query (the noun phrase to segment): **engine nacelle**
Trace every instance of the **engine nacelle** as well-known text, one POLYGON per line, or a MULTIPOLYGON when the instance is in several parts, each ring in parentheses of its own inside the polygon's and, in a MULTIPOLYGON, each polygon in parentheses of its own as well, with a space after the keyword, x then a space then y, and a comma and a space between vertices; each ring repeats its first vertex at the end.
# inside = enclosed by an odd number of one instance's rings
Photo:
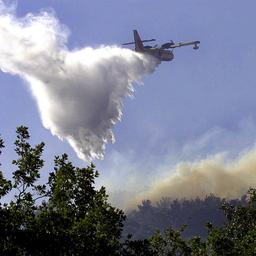
POLYGON ((172 45, 174 45, 174 42, 171 40, 172 41, 161 45, 162 50, 163 49, 166 49, 171 48, 172 45))
POLYGON ((198 44, 195 44, 193 48, 195 50, 199 49, 199 48, 198 44))

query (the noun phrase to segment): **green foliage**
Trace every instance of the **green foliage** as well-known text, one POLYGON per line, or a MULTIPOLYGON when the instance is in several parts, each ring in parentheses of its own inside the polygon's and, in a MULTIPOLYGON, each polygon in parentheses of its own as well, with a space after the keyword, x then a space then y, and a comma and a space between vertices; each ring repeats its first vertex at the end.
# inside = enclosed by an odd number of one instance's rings
MULTIPOLYGON (((44 165, 42 158, 44 147, 44 142, 32 147, 29 142, 30 136, 27 127, 22 126, 17 128, 17 138, 15 142, 15 148, 18 158, 12 162, 16 166, 12 181, 5 180, 2 171, 0 174, 0 197, 9 193, 15 197, 7 204, 0 205, 0 255, 117 255, 121 245, 119 241, 123 225, 122 223, 125 217, 122 211, 111 206, 107 201, 107 196, 104 186, 97 190, 94 186, 95 179, 99 176, 93 164, 85 168, 74 167, 66 154, 55 158, 55 162, 54 171, 49 174, 48 184, 39 185, 40 173, 44 165)), ((0 141, 0 150, 4 147, 2 138, 0 141)))
POLYGON ((186 256, 191 254, 191 249, 186 242, 181 236, 181 232, 184 230, 182 226, 181 230, 176 231, 176 230, 170 228, 168 229, 162 234, 158 232, 152 237, 150 239, 151 246, 153 247, 154 255, 160 255, 158 256, 165 255, 186 255, 186 256))
POLYGON ((227 222, 225 226, 218 228, 214 227, 210 222, 206 226, 208 230, 208 235, 206 239, 202 241, 199 237, 194 237, 190 239, 185 239, 181 237, 181 233, 172 229, 169 229, 162 234, 159 232, 149 239, 155 255, 208 255, 212 256, 227 255, 256 255, 256 189, 250 188, 247 194, 247 203, 238 205, 233 205, 225 200, 224 199, 221 206, 227 218, 227 222))
MULTIPOLYGON (((187 227, 182 225, 180 229, 167 228, 164 232, 158 231, 152 236, 143 240, 132 240, 132 236, 128 236, 127 240, 122 243, 120 239, 125 217, 122 211, 111 206, 108 202, 108 197, 104 187, 95 189, 95 180, 99 175, 93 164, 84 168, 75 167, 69 160, 66 154, 55 157, 54 168, 49 174, 48 184, 40 184, 40 173, 44 165, 42 157, 44 146, 43 142, 32 147, 29 142, 30 136, 27 127, 22 126, 17 128, 17 138, 15 142, 15 150, 17 154, 17 159, 13 161, 15 168, 12 180, 5 179, 2 171, 0 171, 0 200, 7 195, 14 197, 8 203, 0 204, 0 255, 91 255, 104 256, 112 255, 135 256, 167 255, 200 256, 208 255, 212 256, 227 255, 256 255, 256 189, 248 189, 247 200, 242 200, 240 205, 235 205, 228 201, 223 201, 221 207, 227 219, 226 225, 219 228, 210 223, 206 224, 208 235, 204 240, 197 236, 187 239, 182 236, 187 227)), ((152 206, 150 201, 143 201, 139 209, 141 218, 149 218, 152 211, 157 218, 165 216, 152 206)), ((160 206, 167 209, 169 204, 175 213, 172 217, 177 217, 181 206, 177 201, 170 203, 166 200, 161 202, 160 206)), ((218 202, 217 198, 211 196, 205 201, 209 207, 213 201, 218 202)), ((184 200, 182 206, 189 211, 190 207, 189 201, 184 200)), ((4 141, 0 137, 0 155, 4 146, 4 141)), ((149 220, 154 221, 156 217, 149 220)), ((201 204, 200 200, 195 201, 201 204)))
POLYGON ((140 240, 131 240, 132 236, 128 236, 128 238, 122 245, 121 252, 120 250, 120 255, 125 256, 149 256, 154 255, 153 248, 152 248, 148 239, 140 240))
POLYGON ((222 228, 215 228, 211 227, 209 230, 209 233, 207 241, 210 249, 213 253, 213 255, 256 255, 256 245, 255 241, 256 235, 256 189, 250 188, 247 194, 247 198, 248 202, 244 205, 239 205, 235 206, 229 203, 224 200, 222 204, 222 208, 226 216, 228 221, 226 226, 222 228))
MULTIPOLYGON (((207 231, 204 227, 205 223, 210 222, 217 226, 223 226, 226 220, 225 216, 222 210, 219 208, 221 204, 221 199, 213 195, 209 195, 204 198, 186 199, 179 199, 163 198, 155 204, 153 206, 149 200, 144 200, 138 207, 138 209, 132 211, 127 214, 127 220, 125 224, 124 231, 125 234, 133 234, 133 239, 144 239, 154 235, 156 228, 163 232, 166 228, 170 226, 175 229, 177 229, 186 223, 187 227, 182 234, 182 236, 188 238, 195 236, 200 236, 203 238, 207 238, 207 231)), ((242 200, 236 200, 232 203, 237 204, 242 200)))
POLYGON ((42 155, 44 148, 44 143, 41 143, 32 148, 28 141, 30 137, 27 127, 21 126, 16 129, 17 137, 15 144, 15 150, 18 156, 18 159, 12 162, 17 168, 13 173, 13 182, 12 187, 18 191, 15 196, 16 201, 12 203, 18 207, 24 207, 28 210, 32 209, 33 211, 35 208, 34 203, 38 198, 33 197, 36 195, 44 197, 46 195, 45 193, 46 185, 37 185, 36 183, 40 177, 40 170, 43 166, 44 162, 42 159, 42 155))
POLYGON ((4 142, 2 138, 0 138, 0 155, 2 152, 2 148, 4 148, 4 142))
MULTIPOLYGON (((159 231, 149 238, 144 240, 134 241, 128 239, 125 243, 126 253, 125 255, 190 255, 203 256, 207 255, 211 256, 228 255, 256 255, 256 189, 250 188, 246 197, 242 197, 240 201, 236 200, 231 201, 223 200, 219 206, 223 211, 227 221, 220 227, 216 227, 210 223, 205 224, 208 235, 203 239, 197 235, 190 238, 184 238, 185 225, 178 229, 170 228, 164 231, 159 231)), ((162 208, 158 207, 158 208, 152 206, 150 201, 143 201, 139 208, 138 216, 142 218, 144 216, 152 221, 156 218, 152 218, 152 211, 155 216, 163 216, 159 209, 168 209, 169 204, 173 210, 180 210, 180 206, 184 207, 184 205, 174 201, 170 204, 164 199, 162 208)), ((185 200, 185 205, 189 215, 191 213, 189 206, 189 202, 185 200)), ((206 203, 213 202, 214 197, 212 196, 203 202, 206 203)), ((170 211, 170 217, 176 216, 170 211)))
MULTIPOLYGON (((11 181, 8 180, 4 178, 3 173, 0 169, 0 199, 4 196, 11 190, 11 185, 12 187, 11 181)), ((2 150, 4 147, 4 142, 2 138, 0 138, 0 156, 2 152, 2 150)), ((0 165, 1 167, 1 162, 0 165)), ((1 207, 1 202, 0 205, 1 207)))

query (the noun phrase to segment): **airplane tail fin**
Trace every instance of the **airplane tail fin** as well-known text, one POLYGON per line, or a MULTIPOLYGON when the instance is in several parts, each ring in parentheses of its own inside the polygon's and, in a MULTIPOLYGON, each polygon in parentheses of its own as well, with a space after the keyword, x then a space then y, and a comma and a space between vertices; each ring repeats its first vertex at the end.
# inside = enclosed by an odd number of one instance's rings
POLYGON ((139 52, 143 52, 144 51, 144 47, 141 39, 137 30, 133 30, 134 36, 135 47, 135 51, 139 52))

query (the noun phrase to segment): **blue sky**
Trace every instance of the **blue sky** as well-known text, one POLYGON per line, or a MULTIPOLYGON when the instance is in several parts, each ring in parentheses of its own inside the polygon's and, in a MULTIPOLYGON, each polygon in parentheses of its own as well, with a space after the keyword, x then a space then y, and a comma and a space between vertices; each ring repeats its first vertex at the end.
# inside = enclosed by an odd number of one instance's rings
MULTIPOLYGON (((223 1, 197 0, 168 1, 134 0, 121 1, 115 0, 102 1, 72 0, 19 0, 17 4, 17 16, 23 16, 29 12, 37 13, 43 8, 54 12, 61 23, 66 25, 70 31, 68 45, 70 49, 88 46, 97 47, 101 45, 119 44, 132 40, 132 30, 137 28, 143 38, 156 38, 160 44, 170 40, 178 41, 201 40, 200 50, 196 51, 189 47, 175 50, 175 58, 172 62, 162 63, 153 74, 144 76, 144 86, 136 86, 134 99, 127 98, 125 102, 122 121, 115 126, 114 131, 116 143, 107 147, 104 160, 95 162, 101 173, 100 183, 113 190, 133 190, 135 186, 142 190, 149 185, 152 180, 165 175, 162 165, 171 167, 182 161, 204 158, 213 154, 228 152, 232 157, 254 146, 256 133, 255 94, 255 80, 256 38, 254 31, 256 2, 251 0, 245 2, 227 0, 223 1)), ((7 147, 5 154, 4 165, 13 158, 10 144, 15 140, 15 127, 22 124, 29 126, 34 142, 45 141, 47 145, 45 156, 50 165, 54 154, 67 152, 75 163, 83 165, 82 161, 78 159, 70 146, 54 137, 42 125, 35 102, 23 81, 8 74, 0 73, 1 92, 0 97, 0 132, 5 139, 7 147)))

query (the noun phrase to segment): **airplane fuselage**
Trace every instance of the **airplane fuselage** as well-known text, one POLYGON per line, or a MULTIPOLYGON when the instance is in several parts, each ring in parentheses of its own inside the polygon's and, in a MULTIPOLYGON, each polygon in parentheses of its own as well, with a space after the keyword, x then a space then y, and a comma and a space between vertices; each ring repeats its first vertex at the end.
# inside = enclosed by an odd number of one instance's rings
POLYGON ((158 48, 144 48, 144 51, 142 52, 146 53, 155 57, 161 61, 169 61, 173 60, 174 56, 172 52, 172 51, 164 49, 158 48))

